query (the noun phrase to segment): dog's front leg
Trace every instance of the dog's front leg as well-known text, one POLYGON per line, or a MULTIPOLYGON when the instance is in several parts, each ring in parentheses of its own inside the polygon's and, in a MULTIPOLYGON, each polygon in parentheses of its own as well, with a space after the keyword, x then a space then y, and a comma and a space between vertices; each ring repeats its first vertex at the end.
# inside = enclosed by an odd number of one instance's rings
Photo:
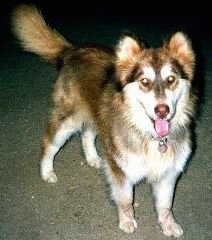
POLYGON ((137 228, 137 224, 134 218, 133 199, 133 186, 126 179, 125 182, 120 184, 121 183, 114 183, 114 181, 111 185, 112 189, 112 196, 116 203, 118 209, 119 223, 119 228, 125 232, 127 233, 131 233, 137 228))
POLYGON ((181 227, 175 220, 172 211, 172 205, 175 186, 178 174, 172 172, 163 178, 159 181, 152 184, 153 188, 153 193, 154 191, 156 209, 158 216, 158 220, 164 234, 168 236, 180 237, 183 233, 183 231, 181 227))

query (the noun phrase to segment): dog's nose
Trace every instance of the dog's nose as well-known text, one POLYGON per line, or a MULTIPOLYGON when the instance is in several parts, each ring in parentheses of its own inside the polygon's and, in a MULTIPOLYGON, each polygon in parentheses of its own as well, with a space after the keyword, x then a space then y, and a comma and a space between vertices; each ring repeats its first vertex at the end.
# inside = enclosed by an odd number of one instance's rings
POLYGON ((169 111, 169 107, 165 104, 159 104, 154 108, 156 109, 154 109, 157 116, 162 119, 166 117, 168 115, 169 111))

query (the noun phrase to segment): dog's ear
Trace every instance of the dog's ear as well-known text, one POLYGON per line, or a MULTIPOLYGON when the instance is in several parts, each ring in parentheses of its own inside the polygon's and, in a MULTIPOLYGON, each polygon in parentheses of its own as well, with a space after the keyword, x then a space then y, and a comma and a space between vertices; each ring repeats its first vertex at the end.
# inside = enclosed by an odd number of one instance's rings
POLYGON ((119 42, 116 47, 116 64, 117 76, 120 82, 121 81, 124 85, 125 79, 126 77, 135 65, 138 59, 141 54, 142 50, 144 47, 135 36, 125 35, 119 40, 119 42))
POLYGON ((141 48, 139 43, 138 40, 133 37, 129 36, 123 36, 120 40, 116 48, 116 50, 117 58, 119 62, 125 62, 127 61, 128 63, 137 60, 137 58, 140 54, 141 52, 141 48))
POLYGON ((194 74, 195 60, 195 54, 190 40, 185 33, 181 32, 177 32, 166 42, 165 42, 164 46, 169 52, 174 59, 176 59, 183 68, 188 77, 189 81, 190 80, 192 79, 194 74))

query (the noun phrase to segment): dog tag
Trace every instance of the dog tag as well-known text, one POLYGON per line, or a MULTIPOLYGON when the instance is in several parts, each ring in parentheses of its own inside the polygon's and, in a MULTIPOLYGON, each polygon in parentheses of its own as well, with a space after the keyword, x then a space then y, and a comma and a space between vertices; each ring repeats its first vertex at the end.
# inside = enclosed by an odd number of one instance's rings
POLYGON ((160 140, 162 141, 159 141, 158 150, 159 152, 164 153, 167 151, 168 147, 166 143, 165 144, 164 140, 160 140))

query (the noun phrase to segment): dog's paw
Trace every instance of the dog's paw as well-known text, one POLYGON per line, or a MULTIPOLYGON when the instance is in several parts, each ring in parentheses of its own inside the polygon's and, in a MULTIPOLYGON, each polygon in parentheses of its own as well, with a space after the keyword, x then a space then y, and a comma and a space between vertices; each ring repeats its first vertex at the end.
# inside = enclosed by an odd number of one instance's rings
POLYGON ((88 162, 89 166, 97 168, 97 169, 100 168, 102 159, 99 157, 94 157, 96 158, 87 159, 87 164, 88 162))
POLYGON ((57 181, 57 176, 54 171, 50 171, 50 172, 44 174, 43 172, 42 175, 42 179, 47 182, 50 183, 56 183, 57 181))
POLYGON ((183 230, 179 224, 174 221, 169 221, 171 222, 166 222, 165 224, 161 224, 161 227, 164 235, 169 236, 177 237, 181 237, 183 234, 183 230))
POLYGON ((162 228, 163 234, 167 236, 180 237, 183 235, 183 231, 180 225, 176 223, 175 223, 171 225, 168 225, 162 228))
POLYGON ((131 222, 128 218, 128 220, 122 221, 120 221, 119 226, 119 228, 123 231, 127 233, 133 233, 134 231, 137 227, 137 223, 135 219, 131 220, 131 222))

